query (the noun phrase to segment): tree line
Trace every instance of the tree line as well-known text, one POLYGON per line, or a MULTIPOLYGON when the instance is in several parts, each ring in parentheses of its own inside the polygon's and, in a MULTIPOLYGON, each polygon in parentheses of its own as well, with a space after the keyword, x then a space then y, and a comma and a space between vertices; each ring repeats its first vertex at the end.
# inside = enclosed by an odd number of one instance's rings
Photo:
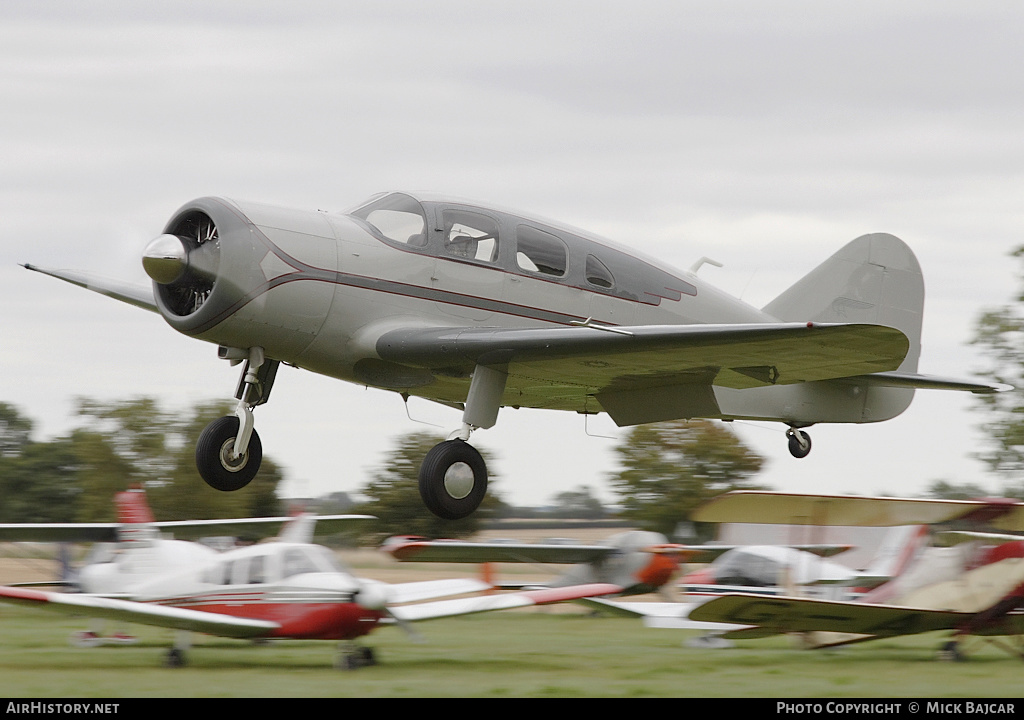
MULTIPOLYGON (((44 442, 33 439, 34 423, 14 406, 0 402, 0 522, 108 522, 116 519, 112 500, 114 493, 132 486, 144 487, 154 515, 161 520, 272 516, 285 513, 275 492, 284 476, 280 466, 267 456, 254 482, 242 490, 226 494, 208 488, 194 467, 194 445, 203 427, 213 419, 232 412, 227 403, 203 403, 181 412, 166 411, 151 397, 108 402, 80 399, 74 409, 79 426, 65 435, 44 442)), ((764 462, 724 425, 705 421, 681 421, 636 427, 617 449, 622 469, 609 478, 617 496, 616 515, 645 528, 669 534, 701 502, 728 490, 756 487, 751 480, 764 462)), ((500 473, 492 473, 492 488, 480 511, 461 521, 444 521, 425 511, 418 493, 418 469, 424 455, 440 439, 428 433, 413 433, 400 437, 358 494, 366 499, 348 510, 376 515, 378 535, 411 534, 433 537, 464 537, 477 531, 483 521, 513 512, 502 499, 500 473)), ((613 512, 601 504, 587 484, 557 494, 552 500, 559 517, 607 517, 613 512)))

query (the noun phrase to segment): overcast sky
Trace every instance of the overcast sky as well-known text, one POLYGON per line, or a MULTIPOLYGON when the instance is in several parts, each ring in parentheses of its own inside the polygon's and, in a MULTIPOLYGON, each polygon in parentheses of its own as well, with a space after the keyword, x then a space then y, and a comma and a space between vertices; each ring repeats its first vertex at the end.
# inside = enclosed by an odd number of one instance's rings
MULTIPOLYGON (((135 2, 6 2, 0 8, 0 396, 37 422, 38 440, 69 431, 74 397, 158 396, 169 409, 233 396, 237 370, 216 359, 216 347, 180 336, 159 317, 21 269, 17 262, 79 269, 146 284, 139 254, 177 208, 195 196, 218 195, 310 209, 345 210, 380 190, 424 190, 488 200, 586 228, 684 269, 705 254, 725 265, 701 269, 704 278, 760 307, 848 241, 866 232, 891 231, 914 247, 924 271, 927 291, 921 372, 970 377, 985 364, 970 340, 979 313, 1014 296, 1018 266, 1007 254, 1021 244, 1024 225, 1024 9, 1017 2, 492 2, 169 2, 157 9, 135 2)), ((979 406, 969 395, 920 391, 910 410, 891 422, 868 426, 816 426, 812 455, 799 462, 788 455, 782 425, 734 423, 736 431, 769 461, 759 481, 788 491, 917 494, 935 479, 999 485, 971 455, 982 441, 979 406)), ((397 396, 282 367, 271 399, 255 416, 266 454, 286 467, 289 496, 359 489, 403 433, 430 428, 410 419, 397 396)), ((608 418, 506 408, 495 428, 474 434, 474 443, 494 455, 495 489, 513 503, 536 504, 585 484, 610 501, 607 475, 614 470, 617 430, 608 418)), ((413 401, 412 417, 455 429, 459 413, 413 401)))

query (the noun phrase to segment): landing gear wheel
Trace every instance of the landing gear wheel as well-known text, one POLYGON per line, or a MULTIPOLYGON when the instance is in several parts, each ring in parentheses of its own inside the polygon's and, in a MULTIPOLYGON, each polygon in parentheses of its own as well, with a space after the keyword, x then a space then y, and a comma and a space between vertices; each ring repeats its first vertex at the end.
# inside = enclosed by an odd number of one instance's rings
POLYGON ((419 471, 419 490, 424 503, 431 512, 442 519, 457 520, 469 516, 478 508, 486 494, 487 482, 487 471, 485 463, 479 452, 465 441, 457 439, 440 443, 430 450, 424 459, 419 471))
POLYGON ((253 430, 246 452, 238 459, 231 456, 239 426, 238 416, 224 416, 210 423, 202 432, 196 446, 196 464, 200 474, 206 483, 215 489, 227 492, 244 488, 253 478, 259 469, 262 459, 262 447, 257 433, 253 430))
POLYGON ((966 659, 959 648, 959 644, 957 640, 948 640, 940 648, 937 654, 937 658, 943 661, 958 662, 962 662, 966 659))
POLYGON ((372 666, 377 664, 375 654, 372 648, 362 647, 356 647, 341 651, 335 662, 335 667, 344 670, 353 670, 364 667, 372 666))
POLYGON ((809 435, 805 431, 796 429, 791 429, 787 431, 789 451, 794 458, 804 458, 811 452, 811 440, 809 435))
POLYGON ((168 668, 175 668, 184 667, 186 663, 184 652, 178 648, 170 648, 166 654, 164 660, 164 666, 168 668))

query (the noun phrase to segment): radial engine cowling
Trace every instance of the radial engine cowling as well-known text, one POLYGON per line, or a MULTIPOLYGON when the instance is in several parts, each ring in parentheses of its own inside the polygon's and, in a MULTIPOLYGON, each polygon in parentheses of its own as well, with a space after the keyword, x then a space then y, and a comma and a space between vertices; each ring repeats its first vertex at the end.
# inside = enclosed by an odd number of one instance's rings
POLYGON ((201 198, 181 207, 167 224, 162 234, 150 243, 143 255, 143 267, 154 283, 154 295, 161 314, 176 330, 191 336, 200 336, 230 315, 265 279, 258 267, 259 258, 266 253, 254 235, 252 222, 230 201, 218 198, 201 198))
POLYGON ((144 253, 143 264, 154 285, 155 302, 166 321, 179 332, 220 345, 238 348, 263 347, 267 357, 298 364, 304 351, 317 338, 333 303, 338 269, 338 239, 325 213, 210 197, 189 202, 178 211, 144 253))

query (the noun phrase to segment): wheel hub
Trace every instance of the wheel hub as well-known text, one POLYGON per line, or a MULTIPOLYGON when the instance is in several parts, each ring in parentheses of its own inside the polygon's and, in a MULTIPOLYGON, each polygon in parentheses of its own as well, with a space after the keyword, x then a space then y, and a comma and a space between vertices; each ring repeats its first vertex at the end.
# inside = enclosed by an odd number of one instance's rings
POLYGON ((456 462, 449 467, 445 473, 443 482, 446 493, 454 499, 462 499, 468 496, 472 491, 474 484, 474 476, 472 468, 467 464, 463 462, 456 462))
POLYGON ((237 472, 243 469, 247 463, 248 453, 244 453, 240 456, 234 456, 234 452, 235 438, 232 437, 225 441, 222 446, 219 454, 222 467, 229 472, 237 472))

